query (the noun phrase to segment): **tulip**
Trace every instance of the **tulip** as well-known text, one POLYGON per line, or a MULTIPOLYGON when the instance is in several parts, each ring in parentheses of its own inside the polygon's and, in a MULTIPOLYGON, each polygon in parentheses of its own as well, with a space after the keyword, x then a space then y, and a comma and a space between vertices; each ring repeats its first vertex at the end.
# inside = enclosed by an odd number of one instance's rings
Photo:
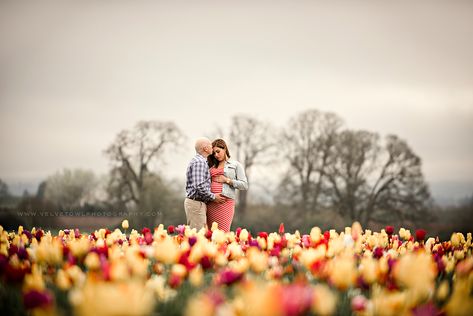
POLYGON ((317 284, 314 288, 313 292, 314 294, 312 309, 315 314, 319 315, 334 315, 336 307, 338 298, 326 285, 321 284, 317 284))
POLYGON ((240 234, 239 232, 239 237, 240 241, 244 242, 248 241, 249 233, 246 229, 241 229, 240 234))
POLYGON ((53 302, 53 299, 52 294, 46 291, 31 290, 23 294, 23 299, 24 305, 27 309, 42 308, 50 306, 53 302))
POLYGON ((225 232, 221 230, 217 229, 212 231, 212 236, 211 240, 217 244, 223 244, 225 241, 225 232))
POLYGON ((70 291, 74 294, 72 298, 74 311, 74 315, 84 316, 87 315, 150 315, 154 305, 153 291, 150 291, 145 282, 134 280, 130 280, 126 282, 121 282, 119 286, 115 283, 111 282, 95 281, 88 280, 82 288, 80 292, 70 291))
POLYGON ((441 282, 437 290, 436 294, 436 298, 440 301, 442 301, 446 299, 449 293, 449 289, 450 290, 448 281, 445 280, 441 282))
POLYGON ((71 288, 72 284, 72 283, 67 274, 63 269, 59 269, 56 276, 56 283, 58 287, 62 290, 68 290, 71 288))
POLYGON ((352 225, 351 229, 351 233, 352 239, 356 241, 358 240, 362 233, 362 228, 361 224, 357 221, 355 221, 352 225))
POLYGON ((163 240, 156 242, 155 249, 155 257, 157 260, 166 264, 170 264, 175 263, 178 258, 179 258, 179 250, 177 246, 172 240, 172 239, 168 237, 163 240))
POLYGON ((294 283, 283 287, 283 292, 281 296, 281 303, 284 314, 290 316, 303 315, 307 313, 311 306, 313 295, 313 289, 303 284, 294 283))
POLYGON ((84 261, 86 267, 91 270, 96 270, 100 268, 100 260, 98 254, 94 252, 90 252, 86 257, 84 261))
POLYGON ((452 246, 456 248, 460 246, 461 239, 459 234, 457 233, 453 233, 451 236, 451 240, 452 246))
POLYGON ((330 279, 334 285, 341 289, 341 290, 345 290, 354 284, 356 279, 356 272, 355 263, 353 257, 349 256, 342 256, 334 258, 331 262, 330 279))
POLYGON ((282 222, 279 227, 278 233, 281 235, 283 235, 285 231, 284 225, 282 222))
POLYGON ((416 240, 420 242, 425 240, 426 232, 424 229, 419 229, 417 230, 416 231, 416 240))
POLYGON ((357 295, 353 297, 351 301, 351 306, 352 310, 356 312, 360 312, 365 311, 367 307, 368 301, 363 295, 357 295))
POLYGON ((242 273, 234 271, 234 270, 226 268, 219 273, 216 283, 222 285, 220 284, 230 285, 242 279, 243 275, 242 273))
POLYGON ((194 269, 190 271, 189 276, 189 280, 191 284, 195 287, 198 287, 202 285, 203 283, 204 274, 202 268, 199 266, 194 269))
POLYGON ((191 247, 192 247, 196 244, 197 240, 197 237, 195 236, 191 236, 188 238, 188 242, 190 246, 191 247))
POLYGON ((377 247, 374 249, 373 256, 374 258, 378 259, 382 257, 383 256, 383 252, 384 252, 382 248, 381 247, 377 247))
POLYGON ((147 245, 151 245, 151 244, 153 241, 153 236, 150 232, 146 232, 144 236, 144 241, 145 241, 147 245))
POLYGON ((363 281, 369 284, 370 284, 374 283, 377 279, 378 268, 377 265, 377 261, 372 258, 367 257, 362 259, 360 264, 359 266, 359 270, 363 279, 363 281))
POLYGON ((247 256, 249 258, 251 269, 257 273, 260 273, 264 271, 268 268, 268 262, 269 262, 267 253, 265 252, 261 252, 255 248, 248 249, 247 256))
POLYGON ((202 316, 211 316, 215 315, 215 307, 211 299, 206 295, 202 293, 190 298, 184 310, 184 315, 187 316, 201 315, 202 316))

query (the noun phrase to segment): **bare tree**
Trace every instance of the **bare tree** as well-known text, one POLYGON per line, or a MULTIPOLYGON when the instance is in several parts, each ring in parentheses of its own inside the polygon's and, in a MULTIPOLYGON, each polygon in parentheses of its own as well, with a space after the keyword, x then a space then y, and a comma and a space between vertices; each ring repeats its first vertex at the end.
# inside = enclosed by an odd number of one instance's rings
POLYGON ((65 209, 79 208, 89 201, 91 196, 92 195, 96 185, 96 177, 92 171, 79 169, 65 169, 60 172, 58 172, 46 179, 45 185, 43 184, 41 189, 44 190, 44 198, 58 206, 65 209))
POLYGON ((1 201, 6 198, 10 195, 8 186, 1 178, 0 181, 0 201, 1 201))
POLYGON ((345 130, 338 135, 333 157, 333 162, 327 169, 327 174, 330 184, 329 196, 332 202, 332 207, 342 215, 347 217, 352 221, 357 220, 365 224, 371 221, 385 222, 391 220, 396 220, 400 222, 413 221, 426 216, 426 207, 430 199, 430 194, 421 170, 421 160, 404 141, 393 135, 388 135, 384 146, 379 145, 379 136, 374 132, 345 130))
POLYGON ((342 126, 342 120, 335 113, 323 112, 313 109, 302 112, 290 120, 282 135, 281 147, 285 158, 289 165, 286 175, 281 183, 280 191, 285 193, 284 198, 288 201, 292 202, 307 214, 314 210, 318 212, 325 187, 326 177, 326 169, 331 162, 333 150, 332 149, 335 145, 336 137, 338 129, 342 126))
MULTIPOLYGON (((267 123, 246 115, 236 115, 232 117, 230 126, 229 139, 233 149, 233 155, 236 151, 236 159, 243 164, 248 181, 250 181, 252 171, 255 166, 269 163, 268 154, 275 145, 275 139, 272 132, 273 128, 267 123)), ((245 212, 247 207, 248 191, 240 191, 238 199, 238 209, 243 215, 245 212)))
POLYGON ((377 158, 380 153, 380 148, 378 144, 379 136, 375 133, 364 131, 360 131, 344 130, 337 137, 336 145, 333 148, 333 158, 332 162, 327 169, 327 178, 330 184, 328 193, 332 208, 343 216, 347 216, 351 221, 355 220, 360 220, 360 215, 367 206, 367 201, 370 189, 368 182, 377 167, 377 158))
POLYGON ((155 168, 154 172, 158 174, 158 166, 153 165, 162 161, 165 151, 169 148, 177 148, 184 138, 183 134, 177 126, 173 122, 150 121, 139 121, 132 130, 124 130, 119 133, 113 143, 106 149, 105 153, 110 159, 113 165, 110 175, 109 187, 108 191, 112 200, 116 205, 123 206, 130 208, 142 207, 142 200, 146 187, 147 178, 153 173, 151 169, 155 168))

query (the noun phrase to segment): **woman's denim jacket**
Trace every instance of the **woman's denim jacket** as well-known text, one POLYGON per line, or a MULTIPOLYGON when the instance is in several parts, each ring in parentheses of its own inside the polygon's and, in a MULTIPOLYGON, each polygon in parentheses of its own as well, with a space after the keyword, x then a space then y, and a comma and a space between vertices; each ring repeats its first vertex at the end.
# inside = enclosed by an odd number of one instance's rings
POLYGON ((248 183, 246 175, 244 170, 242 166, 238 161, 232 160, 226 160, 224 167, 224 173, 225 177, 230 178, 232 185, 227 184, 223 182, 222 195, 235 200, 236 194, 235 189, 242 190, 248 190, 248 183))

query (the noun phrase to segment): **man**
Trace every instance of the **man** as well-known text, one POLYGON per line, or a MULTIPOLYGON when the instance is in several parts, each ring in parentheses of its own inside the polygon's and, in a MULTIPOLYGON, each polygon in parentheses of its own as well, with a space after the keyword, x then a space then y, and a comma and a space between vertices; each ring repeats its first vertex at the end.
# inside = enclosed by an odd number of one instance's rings
POLYGON ((213 194, 211 191, 211 182, 207 158, 212 152, 212 146, 210 140, 206 138, 198 138, 195 143, 196 154, 187 167, 186 178, 186 198, 184 202, 184 206, 186 215, 187 223, 190 227, 199 230, 206 225, 206 216, 207 208, 206 203, 213 201, 220 203, 225 202, 225 198, 219 194, 213 194))

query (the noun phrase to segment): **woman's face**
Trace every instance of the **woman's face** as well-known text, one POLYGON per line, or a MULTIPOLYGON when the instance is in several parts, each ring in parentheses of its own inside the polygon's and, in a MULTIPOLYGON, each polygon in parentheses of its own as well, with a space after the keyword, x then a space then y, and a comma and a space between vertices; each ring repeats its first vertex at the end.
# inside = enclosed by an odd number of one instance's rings
POLYGON ((225 150, 219 147, 213 147, 214 158, 215 157, 218 161, 222 161, 225 160, 226 156, 226 154, 225 150))

